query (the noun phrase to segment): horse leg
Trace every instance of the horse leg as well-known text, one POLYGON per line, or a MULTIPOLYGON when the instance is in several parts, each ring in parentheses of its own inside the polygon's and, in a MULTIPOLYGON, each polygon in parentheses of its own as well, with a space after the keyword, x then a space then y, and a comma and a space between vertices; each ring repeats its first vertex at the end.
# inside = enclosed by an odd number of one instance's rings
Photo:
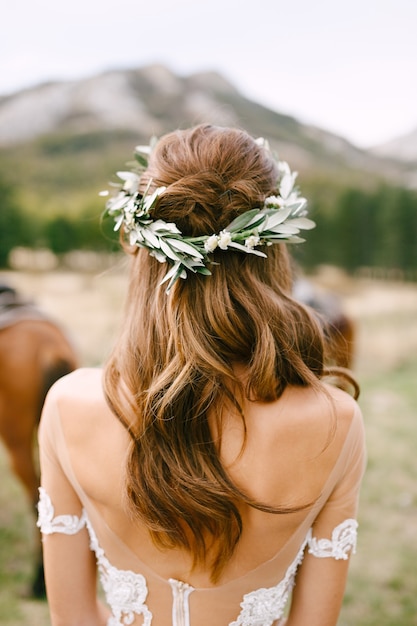
MULTIPOLYGON (((35 460, 33 456, 33 447, 29 441, 23 441, 21 445, 10 450, 11 462, 12 468, 17 477, 20 479, 26 490, 32 506, 33 515, 36 520, 37 512, 39 477, 35 467, 35 460)), ((34 576, 32 582, 32 595, 37 598, 44 598, 46 593, 44 578, 42 549, 40 533, 36 527, 35 534, 35 565, 34 576)))
MULTIPOLYGON (((34 447, 35 427, 33 415, 23 414, 19 413, 19 424, 26 424, 26 428, 20 428, 17 433, 15 428, 4 428, 4 420, 1 435, 5 445, 10 461, 11 468, 15 475, 20 481, 26 492, 29 502, 31 503, 33 514, 36 515, 37 509, 39 478, 37 467, 34 456, 34 447)), ((36 597, 40 598, 45 596, 45 585, 43 577, 43 564, 40 533, 36 527, 35 536, 35 547, 36 553, 35 574, 32 586, 32 594, 36 597)))
MULTIPOLYGON (((71 372, 76 366, 76 362, 68 360, 65 358, 57 358, 55 362, 44 369, 42 385, 38 402, 38 417, 36 427, 36 431, 40 417, 44 401, 47 393, 53 383, 63 376, 71 372)), ((42 598, 46 596, 46 591, 44 575, 43 556, 41 541, 41 534, 37 532, 36 537, 38 550, 35 565, 35 575, 32 582, 32 595, 37 598, 42 598)), ((38 474, 36 474, 37 481, 35 498, 33 501, 35 516, 37 516, 37 510, 39 478, 38 474)), ((35 468, 34 457, 34 445, 32 445, 31 460, 32 467, 35 468)))
MULTIPOLYGON (((37 452, 34 441, 43 403, 48 389, 57 379, 73 370, 77 366, 75 354, 59 328, 47 322, 37 320, 33 322, 21 321, 1 331, 0 376, 0 436, 4 441, 10 457, 12 469, 23 485, 34 508, 37 504, 39 480, 37 468, 37 452)), ((36 530, 38 556, 37 571, 32 588, 32 594, 38 597, 44 595, 44 584, 40 533, 36 530)))

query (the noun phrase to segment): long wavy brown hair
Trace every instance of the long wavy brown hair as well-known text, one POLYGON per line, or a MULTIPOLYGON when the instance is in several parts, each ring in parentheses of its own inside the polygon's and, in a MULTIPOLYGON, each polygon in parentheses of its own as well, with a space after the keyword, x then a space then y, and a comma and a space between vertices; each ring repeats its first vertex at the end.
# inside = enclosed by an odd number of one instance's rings
MULTIPOLYGON (((278 399, 288 385, 317 386, 324 372, 323 330, 308 310, 291 297, 291 267, 285 244, 268 247, 266 259, 238 252, 215 250, 211 276, 189 275, 186 280, 178 280, 168 295, 159 284, 169 269, 143 250, 132 249, 129 287, 124 320, 119 339, 105 368, 105 390, 109 405, 131 434, 126 491, 131 512, 146 523, 154 543, 162 548, 183 547, 193 555, 194 563, 208 563, 215 582, 234 551, 242 530, 239 503, 245 503, 270 513, 283 513, 296 510, 285 503, 278 507, 254 501, 233 483, 219 459, 219 439, 215 440, 209 426, 208 414, 217 418, 217 431, 221 434, 222 416, 226 410, 239 412, 244 423, 242 401, 245 397, 266 402, 278 399), (245 365, 248 383, 244 385, 234 372, 236 363, 245 365)), ((217 233, 244 211, 262 206, 265 198, 273 192, 277 179, 276 165, 268 152, 241 130, 202 125, 192 129, 168 134, 159 141, 151 156, 148 169, 142 180, 144 186, 150 179, 152 187, 167 186, 154 211, 154 217, 175 223, 183 234, 190 236, 217 233)))

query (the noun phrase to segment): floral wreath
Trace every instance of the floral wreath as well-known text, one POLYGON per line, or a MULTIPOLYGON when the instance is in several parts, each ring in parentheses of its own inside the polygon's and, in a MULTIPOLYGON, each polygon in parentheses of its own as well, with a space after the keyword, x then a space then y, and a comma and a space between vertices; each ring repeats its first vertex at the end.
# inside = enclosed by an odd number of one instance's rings
MULTIPOLYGON (((152 214, 160 196, 165 192, 166 187, 159 187, 149 194, 152 179, 142 194, 138 190, 142 174, 147 169, 149 156, 156 142, 155 137, 149 146, 138 146, 135 150, 135 169, 131 171, 120 171, 116 174, 124 183, 115 185, 119 190, 114 196, 108 199, 104 215, 113 217, 115 221, 114 231, 118 231, 123 226, 124 232, 130 245, 145 248, 160 262, 169 262, 172 266, 161 283, 169 282, 166 291, 168 293, 178 278, 186 279, 189 272, 207 275, 212 274, 206 264, 215 263, 209 258, 216 248, 223 250, 234 250, 267 258, 267 254, 255 248, 276 243, 298 243, 306 241, 298 236, 300 230, 309 230, 315 227, 315 223, 307 218, 306 199, 299 196, 298 189, 294 187, 297 172, 292 172, 286 162, 275 159, 279 173, 275 195, 266 197, 262 208, 257 208, 246 211, 233 220, 228 226, 217 234, 188 237, 184 236, 174 223, 168 223, 160 219, 154 220, 152 214)), ((256 143, 269 151, 269 146, 266 140, 259 138, 256 143)), ((110 193, 104 190, 100 195, 106 196, 110 193)))

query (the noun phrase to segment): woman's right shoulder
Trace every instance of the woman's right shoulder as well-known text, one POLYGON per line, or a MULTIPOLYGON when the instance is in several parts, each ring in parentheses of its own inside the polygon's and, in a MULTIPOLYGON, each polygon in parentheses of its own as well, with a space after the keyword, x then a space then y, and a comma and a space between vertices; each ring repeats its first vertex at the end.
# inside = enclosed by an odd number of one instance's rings
POLYGON ((290 408, 290 421, 294 421, 304 432, 308 432, 312 435, 313 431, 322 432, 327 432, 330 424, 335 425, 341 433, 347 433, 353 422, 362 421, 362 415, 357 401, 345 391, 328 383, 321 383, 319 388, 305 387, 292 388, 288 394, 285 409, 290 408))
POLYGON ((48 393, 48 399, 53 399, 57 401, 68 399, 73 399, 74 401, 91 398, 99 396, 103 397, 102 384, 103 370, 100 368, 79 368, 57 380, 51 387, 48 393))
POLYGON ((363 417, 361 409, 356 399, 351 395, 345 391, 332 385, 324 384, 324 388, 328 396, 331 400, 330 405, 328 405, 331 414, 335 416, 338 426, 342 431, 345 430, 346 434, 353 428, 359 429, 363 428, 363 417))
POLYGON ((355 448, 363 445, 364 429, 362 412, 356 400, 346 392, 338 388, 324 383, 321 389, 306 388, 292 389, 286 397, 281 411, 282 425, 277 421, 276 428, 269 433, 272 443, 278 448, 283 446, 286 441, 295 458, 298 452, 298 458, 303 459, 313 458, 318 460, 319 465, 323 464, 324 468, 332 466, 344 447, 355 448))

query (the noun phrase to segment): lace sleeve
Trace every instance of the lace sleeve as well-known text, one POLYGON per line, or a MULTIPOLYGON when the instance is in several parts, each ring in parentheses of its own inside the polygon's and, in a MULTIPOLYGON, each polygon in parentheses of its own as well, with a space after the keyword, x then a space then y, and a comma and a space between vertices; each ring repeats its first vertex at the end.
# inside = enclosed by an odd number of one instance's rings
POLYGON ((60 533, 68 535, 73 535, 77 533, 86 526, 86 515, 83 509, 81 517, 74 515, 62 515, 54 516, 54 508, 50 497, 44 488, 40 487, 39 492, 40 496, 38 504, 38 518, 37 525, 43 534, 47 534, 60 533))
POLYGON ((324 538, 318 539, 314 537, 310 537, 308 541, 308 552, 316 557, 323 558, 330 557, 339 560, 348 560, 350 551, 355 554, 356 550, 357 532, 358 524, 356 520, 352 519, 348 519, 343 522, 334 528, 331 539, 324 538))

